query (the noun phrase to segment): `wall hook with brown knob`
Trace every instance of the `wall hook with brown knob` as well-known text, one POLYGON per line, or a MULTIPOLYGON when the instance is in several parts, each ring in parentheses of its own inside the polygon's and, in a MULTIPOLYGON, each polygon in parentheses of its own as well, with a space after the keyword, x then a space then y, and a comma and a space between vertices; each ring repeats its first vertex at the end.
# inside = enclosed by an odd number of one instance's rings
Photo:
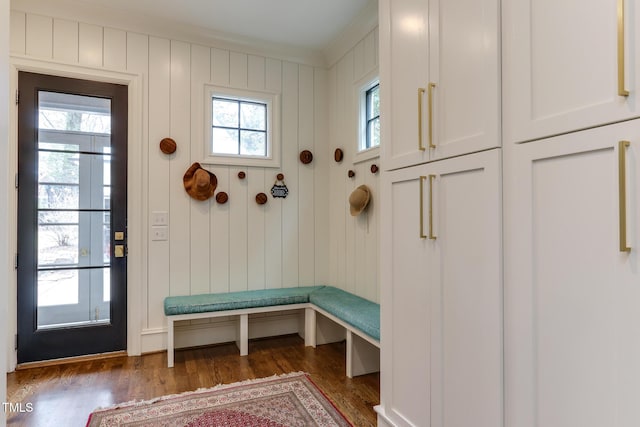
POLYGON ((370 168, 371 173, 375 174, 379 171, 379 167, 375 164, 372 164, 370 168))
POLYGON ((223 204, 227 203, 228 199, 228 194, 225 192, 218 192, 215 197, 216 200, 218 204, 223 204))
POLYGON ((159 144, 160 149, 163 153, 168 155, 172 154, 176 151, 177 147, 176 141, 171 138, 167 137, 162 139, 159 144))
POLYGON ((246 173, 244 171, 240 171, 239 173, 238 171, 238 177, 241 181, 242 180, 246 178, 246 173))
POLYGON ((313 158, 313 157, 312 153, 308 150, 303 150, 300 154, 300 161, 304 164, 308 164, 312 162, 313 158))
POLYGON ((355 172, 356 171, 350 170, 348 172, 348 177, 351 178, 355 177, 355 172))
POLYGON ((267 201, 268 200, 268 196, 264 193, 258 193, 255 197, 256 203, 260 205, 264 205, 267 201))

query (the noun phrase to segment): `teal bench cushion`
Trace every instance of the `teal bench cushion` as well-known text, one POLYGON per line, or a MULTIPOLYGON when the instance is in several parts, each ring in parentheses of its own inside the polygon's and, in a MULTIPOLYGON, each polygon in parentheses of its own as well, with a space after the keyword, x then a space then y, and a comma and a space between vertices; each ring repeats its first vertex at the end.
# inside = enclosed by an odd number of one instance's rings
POLYGON ((380 341, 380 305, 337 288, 328 286, 310 293, 309 301, 312 303, 365 333, 376 340, 380 341))
POLYGON ((167 316, 172 315, 189 314, 231 310, 271 306, 308 303, 310 293, 321 289, 325 286, 310 286, 306 287, 280 288, 212 294, 207 294, 184 296, 174 296, 166 297, 164 301, 164 311, 167 316))

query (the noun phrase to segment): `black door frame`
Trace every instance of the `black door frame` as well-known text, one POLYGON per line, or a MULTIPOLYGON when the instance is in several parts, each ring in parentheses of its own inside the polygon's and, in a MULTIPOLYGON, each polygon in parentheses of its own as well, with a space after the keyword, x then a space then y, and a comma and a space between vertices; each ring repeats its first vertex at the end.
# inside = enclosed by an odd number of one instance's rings
POLYGON ((125 350, 127 342, 127 257, 119 258, 114 257, 115 244, 126 245, 127 199, 127 181, 128 87, 116 84, 19 71, 20 102, 18 108, 18 139, 19 179, 20 189, 30 188, 30 191, 19 191, 18 196, 18 235, 23 236, 30 231, 33 236, 37 225, 37 199, 32 195, 37 194, 37 172, 36 163, 37 147, 32 146, 37 140, 38 128, 35 113, 38 105, 37 90, 44 90, 110 98, 112 114, 117 110, 122 118, 112 122, 112 157, 122 160, 112 162, 112 186, 122 189, 111 194, 111 206, 120 206, 119 214, 111 215, 111 234, 110 238, 111 260, 111 309, 109 324, 47 330, 37 330, 37 296, 33 273, 37 267, 37 244, 26 245, 18 238, 18 282, 17 286, 18 308, 18 363, 52 359, 125 350), (114 231, 125 231, 125 241, 114 242, 114 231), (28 303, 32 311, 24 309, 28 303), (113 286, 119 282, 123 286, 113 286))

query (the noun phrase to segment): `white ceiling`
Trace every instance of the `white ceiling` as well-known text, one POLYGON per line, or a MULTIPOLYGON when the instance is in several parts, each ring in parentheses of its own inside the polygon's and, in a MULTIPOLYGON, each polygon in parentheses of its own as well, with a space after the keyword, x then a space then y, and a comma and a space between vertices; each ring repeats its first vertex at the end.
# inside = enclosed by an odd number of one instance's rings
POLYGON ((322 49, 340 34, 368 3, 376 0, 81 0, 85 4, 165 21, 169 21, 230 35, 301 48, 322 49))

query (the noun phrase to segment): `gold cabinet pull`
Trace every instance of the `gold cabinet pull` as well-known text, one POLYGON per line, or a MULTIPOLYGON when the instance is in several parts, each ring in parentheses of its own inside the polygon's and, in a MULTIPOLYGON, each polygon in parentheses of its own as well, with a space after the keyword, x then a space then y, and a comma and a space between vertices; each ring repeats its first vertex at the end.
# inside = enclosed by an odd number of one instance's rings
POLYGON ((420 176, 420 185, 419 190, 420 188, 419 201, 420 205, 419 209, 420 227, 420 232, 419 236, 421 239, 425 239, 428 237, 424 233, 424 182, 427 177, 425 176, 420 176))
POLYGON ((425 88, 418 88, 418 149, 421 151, 425 151, 425 148, 423 144, 423 130, 422 113, 423 95, 425 92, 425 88))
POLYGON ((433 181, 436 177, 436 175, 429 175, 429 234, 428 238, 432 240, 436 240, 436 237, 433 232, 433 181))
POLYGON ((618 60, 618 95, 626 97, 629 96, 629 91, 625 89, 625 15, 624 0, 618 0, 617 7, 617 24, 618 22, 617 46, 618 50, 617 54, 618 60))
POLYGON ((631 252, 631 247, 627 246, 627 240, 626 242, 627 232, 626 205, 626 150, 630 145, 630 141, 619 141, 619 206, 620 248, 621 252, 631 252))
POLYGON ((429 83, 428 88, 428 95, 429 113, 428 120, 429 130, 428 128, 429 136, 429 149, 437 148, 433 142, 433 90, 437 85, 434 83, 429 83))

